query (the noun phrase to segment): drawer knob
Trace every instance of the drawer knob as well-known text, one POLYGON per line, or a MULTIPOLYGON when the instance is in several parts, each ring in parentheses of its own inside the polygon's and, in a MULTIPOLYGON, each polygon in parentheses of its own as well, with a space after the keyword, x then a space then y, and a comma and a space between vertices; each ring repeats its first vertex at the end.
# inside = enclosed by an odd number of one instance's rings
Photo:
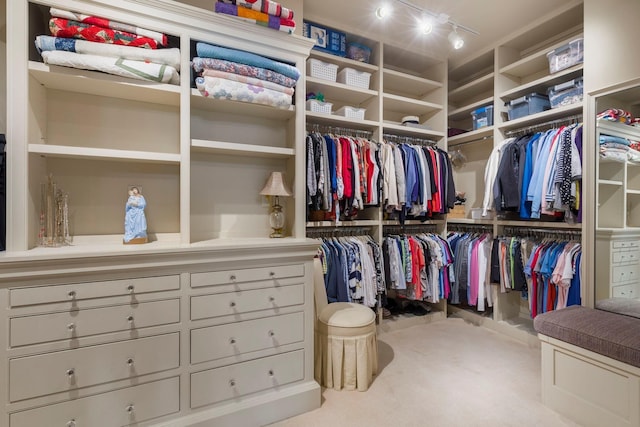
POLYGON ((231 281, 235 281, 236 279, 236 275, 232 274, 231 276, 230 274, 230 279, 231 281))
POLYGON ((134 359, 132 358, 128 358, 127 360, 127 364, 130 368, 131 367, 134 365, 134 359))
POLYGON ((269 376, 274 376, 274 372, 271 368, 268 372, 269 376))
POLYGON ((275 297, 271 296, 269 296, 269 300, 270 302, 274 302, 275 301, 275 297))
POLYGON ((231 301, 229 305, 229 306, 233 308, 234 306, 235 308, 236 304, 234 301, 231 301))
POLYGON ((132 324, 134 321, 134 316, 132 315, 128 315, 126 319, 128 323, 132 324))
POLYGON ((68 292, 68 297, 71 299, 75 299, 76 295, 76 291, 73 290, 68 292))
POLYGON ((73 369, 68 369, 66 372, 66 373, 70 378, 74 376, 75 374, 75 370, 73 369))
POLYGON ((270 271, 269 274, 270 277, 275 277, 276 273, 274 271, 270 271))
POLYGON ((233 345, 237 343, 236 342, 235 338, 230 338, 229 343, 233 345))
POLYGON ((132 294, 134 293, 135 289, 134 285, 128 285, 127 287, 127 291, 132 294))
POLYGON ((273 330, 269 330, 268 333, 268 334, 270 337, 274 337, 275 336, 275 332, 273 330))
POLYGON ((235 387, 236 385, 236 383, 234 379, 232 379, 229 381, 229 385, 232 387, 235 387))
POLYGON ((72 332, 75 330, 76 326, 74 323, 71 323, 67 325, 67 329, 72 332))
POLYGON ((76 427, 76 420, 74 419, 72 419, 67 422, 66 427, 76 427))
POLYGON ((126 406, 126 412, 130 415, 132 415, 135 409, 134 405, 132 404, 130 404, 126 406))

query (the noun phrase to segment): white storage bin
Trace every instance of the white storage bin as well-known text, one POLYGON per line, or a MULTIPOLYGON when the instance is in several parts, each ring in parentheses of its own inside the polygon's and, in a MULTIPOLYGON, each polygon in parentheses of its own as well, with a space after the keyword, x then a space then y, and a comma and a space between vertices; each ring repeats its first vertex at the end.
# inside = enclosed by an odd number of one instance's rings
POLYGON ((336 81, 338 66, 334 64, 321 61, 317 59, 310 58, 307 63, 307 71, 309 76, 322 79, 327 80, 334 82, 336 81))
POLYGON ((338 115, 353 119, 364 120, 364 116, 367 109, 353 107, 349 106, 343 106, 334 113, 338 115))
POLYGON ((346 67, 339 72, 337 76, 337 81, 344 84, 361 88, 365 89, 369 89, 370 79, 371 73, 356 70, 352 68, 346 67))
POLYGON ((309 111, 319 113, 331 114, 332 110, 332 103, 326 102, 322 102, 315 99, 310 99, 306 101, 306 109, 309 111))

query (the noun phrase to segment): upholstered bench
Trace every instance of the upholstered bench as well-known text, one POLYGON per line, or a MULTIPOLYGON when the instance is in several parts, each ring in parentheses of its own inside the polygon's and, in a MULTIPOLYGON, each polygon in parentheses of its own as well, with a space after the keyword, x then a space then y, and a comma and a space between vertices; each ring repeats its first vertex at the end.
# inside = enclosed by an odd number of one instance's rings
POLYGON ((607 311, 577 306, 541 314, 534 319, 534 326, 541 340, 542 358, 542 400, 545 405, 584 426, 640 426, 640 318, 607 311))

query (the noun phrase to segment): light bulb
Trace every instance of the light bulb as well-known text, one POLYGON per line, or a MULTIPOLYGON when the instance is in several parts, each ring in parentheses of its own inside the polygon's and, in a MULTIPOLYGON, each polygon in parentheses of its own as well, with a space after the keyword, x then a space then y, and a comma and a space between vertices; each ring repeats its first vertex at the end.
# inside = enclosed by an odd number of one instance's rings
POLYGON ((422 34, 426 35, 430 34, 433 30, 433 24, 430 20, 425 18, 420 21, 418 25, 419 30, 422 34))
POLYGON ((457 50, 461 49, 464 45, 464 41, 457 33, 455 29, 448 35, 448 38, 454 49, 457 50))
POLYGON ((382 19, 389 15, 390 11, 389 7, 387 6, 381 6, 376 9, 375 14, 378 19, 382 19))

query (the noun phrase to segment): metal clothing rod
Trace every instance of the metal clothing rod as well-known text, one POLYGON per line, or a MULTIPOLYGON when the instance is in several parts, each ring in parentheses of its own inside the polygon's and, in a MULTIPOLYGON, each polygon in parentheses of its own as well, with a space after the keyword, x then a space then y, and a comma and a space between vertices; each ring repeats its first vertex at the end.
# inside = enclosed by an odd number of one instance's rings
POLYGON ((307 237, 314 238, 342 237, 343 236, 352 236, 369 235, 372 227, 354 226, 346 226, 334 227, 328 226, 330 227, 322 227, 310 229, 307 229, 307 237))
POLYGON ((363 138, 369 138, 373 135, 372 131, 357 129, 341 127, 337 127, 329 125, 315 124, 308 124, 307 127, 307 131, 310 132, 333 134, 363 138))
POLYGON ((505 132, 505 135, 508 137, 521 134, 523 135, 531 132, 535 130, 543 129, 545 130, 556 127, 559 125, 568 124, 573 124, 582 121, 583 116, 581 113, 576 115, 570 116, 559 119, 552 120, 548 121, 527 126, 522 128, 510 130, 505 132))
POLYGON ((383 140, 388 140, 392 142, 414 144, 418 145, 421 144, 426 145, 433 146, 437 145, 437 142, 433 140, 418 137, 397 135, 395 134, 388 134, 384 133, 383 136, 383 140))
POLYGON ((384 226, 383 236, 391 235, 406 234, 432 233, 437 231, 437 224, 427 224, 421 225, 413 224, 411 225, 400 225, 384 226))
POLYGON ((552 235, 577 236, 581 236, 582 232, 581 230, 563 229, 556 229, 534 228, 529 228, 515 227, 505 226, 504 229, 504 234, 510 234, 516 236, 539 235, 552 235))
POLYGON ((447 227, 448 231, 474 231, 472 232, 482 231, 493 232, 493 226, 482 224, 448 224, 447 227))
POLYGON ((461 146, 462 146, 474 143, 480 141, 488 140, 489 139, 493 139, 493 135, 488 135, 490 136, 486 136, 477 138, 467 141, 452 145, 447 148, 451 149, 455 149, 461 146))

